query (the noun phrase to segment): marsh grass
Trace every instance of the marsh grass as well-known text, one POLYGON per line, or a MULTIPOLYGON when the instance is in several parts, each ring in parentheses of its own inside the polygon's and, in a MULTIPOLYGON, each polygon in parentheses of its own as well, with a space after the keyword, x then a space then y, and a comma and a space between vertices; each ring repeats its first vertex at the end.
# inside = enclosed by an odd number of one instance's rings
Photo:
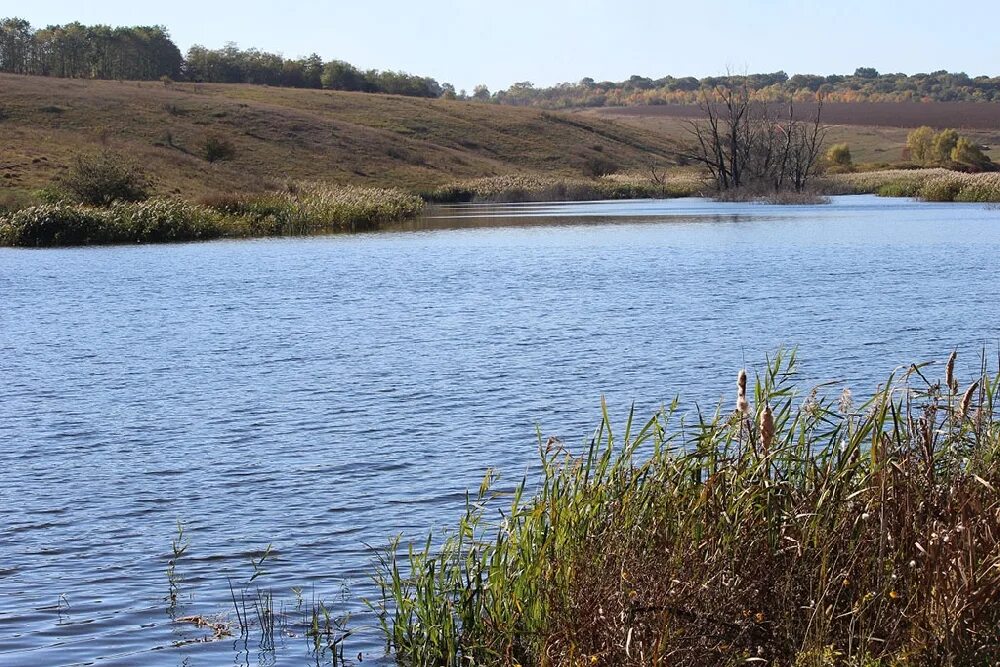
POLYGON ((403 664, 612 665, 987 665, 1000 661, 1000 423, 996 415, 998 380, 983 367, 979 379, 963 378, 960 390, 927 378, 928 366, 912 366, 894 373, 869 401, 855 408, 849 391, 829 400, 821 391, 797 392, 794 354, 778 353, 756 380, 752 395, 739 400, 689 421, 679 418, 676 401, 644 422, 613 427, 606 410, 587 451, 574 455, 552 440, 540 448, 541 470, 536 480, 523 479, 511 494, 495 491, 496 477, 489 473, 444 544, 432 539, 406 547, 398 540, 380 554, 376 579, 383 596, 375 604, 387 643, 403 664))
POLYGON ((331 187, 310 184, 293 186, 283 191, 251 195, 214 197, 199 205, 173 199, 161 198, 138 202, 116 202, 107 207, 95 207, 66 203, 45 204, 25 208, 0 216, 0 245, 34 247, 134 243, 151 243, 206 240, 224 237, 251 237, 376 229, 380 224, 415 216, 423 206, 421 199, 398 190, 349 186, 331 187))
POLYGON ((350 186, 331 187, 317 184, 289 184, 284 190, 250 195, 225 195, 208 198, 202 201, 207 207, 225 216, 232 226, 231 235, 252 235, 257 236, 313 233, 319 231, 362 231, 376 229, 380 224, 401 220, 415 216, 422 210, 423 203, 420 198, 397 189, 350 186))
POLYGON ((875 194, 888 197, 912 197, 931 202, 1000 202, 1000 173, 993 172, 977 173, 964 173, 941 168, 906 170, 885 170, 828 176, 826 183, 831 191, 838 194, 875 194))
POLYGON ((534 202, 671 198, 697 195, 706 188, 703 178, 686 174, 664 178, 658 180, 639 172, 610 174, 591 179, 550 177, 523 175, 506 175, 473 179, 445 185, 425 194, 427 200, 439 203, 476 202, 534 202))

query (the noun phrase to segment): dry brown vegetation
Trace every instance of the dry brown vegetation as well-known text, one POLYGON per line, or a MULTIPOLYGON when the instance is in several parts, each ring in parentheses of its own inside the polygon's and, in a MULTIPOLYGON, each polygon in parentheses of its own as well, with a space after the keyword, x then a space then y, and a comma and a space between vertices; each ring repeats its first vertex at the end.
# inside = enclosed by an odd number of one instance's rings
POLYGON ((0 74, 0 126, 4 139, 0 156, 0 190, 27 192, 47 185, 70 165, 75 155, 102 145, 132 156, 149 170, 159 194, 180 194, 189 199, 214 192, 272 189, 275 181, 306 180, 342 184, 387 185, 425 191, 455 180, 511 173, 580 177, 589 173, 646 168, 650 161, 668 162, 669 141, 655 132, 603 119, 484 104, 383 95, 245 85, 98 81, 57 79, 0 74), (233 159, 210 164, 204 157, 205 141, 218 136, 232 143, 233 159))
MULTIPOLYGON (((834 124, 910 128, 925 125, 937 128, 958 127, 965 129, 1000 130, 1000 104, 972 102, 827 102, 823 108, 824 120, 834 124)), ((656 105, 602 109, 603 114, 610 116, 646 116, 692 118, 702 116, 698 105, 656 105)), ((798 105, 803 113, 802 120, 809 120, 808 106, 798 105)), ((776 110, 786 108, 785 104, 771 104, 776 110)))

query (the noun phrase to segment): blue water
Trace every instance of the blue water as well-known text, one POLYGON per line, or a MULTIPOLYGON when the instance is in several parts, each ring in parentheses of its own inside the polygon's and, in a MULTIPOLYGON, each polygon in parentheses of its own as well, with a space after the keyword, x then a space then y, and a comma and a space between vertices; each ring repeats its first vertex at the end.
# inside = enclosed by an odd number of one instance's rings
POLYGON ((271 543, 275 552, 254 584, 272 588, 286 611, 295 612, 295 585, 307 601, 323 598, 338 612, 355 612, 345 655, 377 662, 385 649, 358 599, 369 594, 370 550, 400 531, 416 536, 454 524, 468 489, 493 465, 509 478, 520 476, 536 457, 537 431, 581 444, 596 424, 603 393, 615 418, 624 418, 633 400, 640 415, 681 393, 687 407, 729 397, 738 368, 761 365, 768 351, 797 344, 807 381, 835 381, 862 396, 899 363, 944 359, 954 347, 960 349, 960 372, 970 373, 984 345, 995 352, 999 336, 1000 210, 982 206, 849 197, 825 206, 776 207, 691 200, 440 208, 397 229, 363 235, 57 250, 0 250, 0 665, 294 665, 316 662, 295 623, 277 632, 275 651, 259 645, 259 636, 197 643, 210 632, 170 620, 166 568, 179 519, 191 546, 177 564, 180 589, 174 615, 233 616, 227 576, 238 586, 252 575, 250 555, 271 543))

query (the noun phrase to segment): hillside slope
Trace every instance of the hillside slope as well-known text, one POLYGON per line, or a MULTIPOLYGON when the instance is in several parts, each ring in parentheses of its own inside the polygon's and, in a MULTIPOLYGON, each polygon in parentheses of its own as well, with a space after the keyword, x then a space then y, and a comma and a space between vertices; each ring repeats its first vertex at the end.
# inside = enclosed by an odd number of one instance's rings
POLYGON ((382 95, 244 85, 98 81, 0 75, 0 187, 24 191, 44 186, 68 166, 75 154, 104 145, 132 156, 149 169, 160 191, 195 196, 213 192, 266 187, 282 179, 307 179, 338 183, 391 185, 420 190, 458 179, 515 172, 580 176, 593 167, 633 169, 668 161, 669 140, 657 132, 608 119, 484 104, 382 95), (235 157, 231 161, 210 163, 201 157, 201 145, 210 135, 220 135, 235 144, 235 157))

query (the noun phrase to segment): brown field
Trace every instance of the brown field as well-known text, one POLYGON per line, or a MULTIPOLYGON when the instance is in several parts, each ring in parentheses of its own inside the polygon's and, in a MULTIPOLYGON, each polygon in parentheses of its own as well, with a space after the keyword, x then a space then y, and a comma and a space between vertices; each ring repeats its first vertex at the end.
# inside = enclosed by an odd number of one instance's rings
POLYGON ((160 192, 197 196, 212 192, 266 188, 284 179, 313 180, 336 184, 384 185, 424 190, 457 180, 510 173, 581 177, 595 162, 625 171, 668 160, 669 140, 657 132, 607 119, 485 104, 382 95, 244 85, 98 81, 0 75, 0 199, 47 185, 66 168, 77 153, 105 146, 132 156, 150 171, 160 192), (220 135, 235 144, 235 159, 211 164, 201 157, 201 144, 209 135, 220 135))
MULTIPOLYGON (((823 120, 829 124, 828 143, 849 143, 855 163, 893 164, 902 160, 907 135, 911 127, 926 125, 938 128, 954 127, 988 149, 987 153, 996 161, 1000 161, 1000 104, 959 102, 955 103, 827 103, 823 110, 823 120)), ((696 105, 659 105, 621 108, 600 108, 577 112, 581 116, 595 116, 619 121, 635 127, 680 140, 687 136, 687 122, 702 115, 696 105)), ((805 117, 813 111, 811 107, 799 104, 797 110, 805 117)))
MULTIPOLYGON (((905 128, 911 128, 926 125, 937 128, 949 127, 972 130, 1000 131, 1000 104, 968 102, 871 102, 852 103, 826 103, 823 108, 823 119, 829 124, 905 128)), ((689 118, 700 117, 702 111, 695 105, 658 105, 600 109, 599 114, 610 118, 626 116, 689 118)), ((812 110, 808 105, 798 104, 797 109, 801 116, 809 116, 812 110)), ((784 111, 784 105, 773 105, 777 110, 784 111)))

